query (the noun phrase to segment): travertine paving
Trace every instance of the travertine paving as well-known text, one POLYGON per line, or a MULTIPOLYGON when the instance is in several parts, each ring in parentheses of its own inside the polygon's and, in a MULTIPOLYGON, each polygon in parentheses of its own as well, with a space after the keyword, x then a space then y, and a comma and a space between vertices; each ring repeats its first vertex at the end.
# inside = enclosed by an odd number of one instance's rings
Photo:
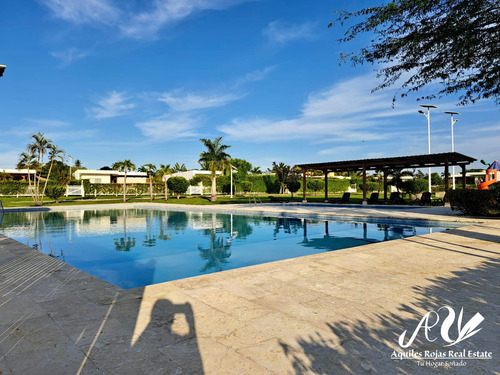
MULTIPOLYGON (((343 374, 426 374, 441 373, 492 374, 499 369, 499 297, 500 221, 464 219, 456 216, 447 208, 386 209, 382 208, 260 205, 256 206, 217 206, 217 210, 242 211, 256 210, 268 213, 393 217, 409 219, 464 221, 464 227, 443 232, 308 256, 186 279, 125 291, 10 239, 0 235, 0 374, 343 374), (453 350, 492 351, 493 360, 467 360, 466 366, 421 366, 414 360, 391 360, 392 351, 404 351, 398 344, 398 337, 406 329, 408 339, 423 316, 429 311, 436 311, 444 305, 452 307, 457 314, 464 308, 462 327, 478 311, 484 318, 479 333, 453 346, 453 350)), ((431 351, 446 350, 440 337, 435 342, 427 341, 422 328, 411 348, 431 351)), ((449 334, 453 339, 457 337, 456 320, 449 334)), ((431 331, 430 338, 440 336, 437 326, 431 331)))

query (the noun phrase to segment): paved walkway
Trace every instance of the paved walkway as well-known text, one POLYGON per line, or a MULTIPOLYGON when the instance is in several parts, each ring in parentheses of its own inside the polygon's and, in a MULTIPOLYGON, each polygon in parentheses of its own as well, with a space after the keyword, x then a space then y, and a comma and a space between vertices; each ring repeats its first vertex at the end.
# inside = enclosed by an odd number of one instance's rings
MULTIPOLYGON (((426 374, 443 373, 490 374, 499 369, 499 298, 500 220, 480 220, 472 225, 446 208, 426 208, 404 209, 265 205, 256 207, 258 211, 274 214, 356 215, 428 220, 464 221, 464 227, 443 232, 265 264, 125 291, 10 239, 0 235, 0 374, 267 374, 426 374), (493 359, 469 360, 461 367, 426 367, 412 360, 391 360, 391 353, 404 351, 398 344, 398 336, 407 329, 407 341, 423 315, 446 305, 452 307, 457 314, 464 308, 462 327, 478 311, 484 318, 478 333, 451 347, 445 347, 437 324, 428 338, 440 337, 429 343, 422 329, 408 350, 492 352, 493 359)), ((217 211, 249 211, 256 206, 216 206, 217 211)), ((449 335, 455 339, 457 330, 455 321, 449 335)), ((444 320, 446 309, 438 312, 444 320)))

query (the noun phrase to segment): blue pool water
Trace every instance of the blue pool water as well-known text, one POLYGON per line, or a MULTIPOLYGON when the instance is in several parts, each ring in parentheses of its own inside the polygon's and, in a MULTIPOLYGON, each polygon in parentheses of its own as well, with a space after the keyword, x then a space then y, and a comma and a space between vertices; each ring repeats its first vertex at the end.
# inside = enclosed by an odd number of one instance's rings
POLYGON ((444 224, 400 223, 388 222, 378 223, 346 220, 342 221, 299 218, 270 217, 200 212, 172 211, 142 209, 70 210, 62 212, 30 212, 6 213, 0 232, 25 244, 120 287, 131 288, 273 261, 346 248, 444 230, 444 224))

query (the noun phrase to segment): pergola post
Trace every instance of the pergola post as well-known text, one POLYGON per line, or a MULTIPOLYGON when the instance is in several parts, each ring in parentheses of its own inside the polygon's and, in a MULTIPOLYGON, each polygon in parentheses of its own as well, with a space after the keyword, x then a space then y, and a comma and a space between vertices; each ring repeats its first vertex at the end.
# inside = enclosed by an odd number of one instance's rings
POLYGON ((328 203, 328 171, 326 170, 324 170, 325 178, 325 203, 328 203))
POLYGON ((461 165, 462 171, 462 189, 466 190, 466 165, 461 165))
POLYGON ((302 189, 303 191, 303 203, 307 203, 306 194, 306 169, 304 168, 302 169, 303 177, 302 189))
POLYGON ((366 164, 363 164, 363 196, 363 200, 362 204, 365 205, 367 204, 366 184, 366 164))
POLYGON ((387 183, 388 173, 387 169, 385 169, 383 170, 383 174, 384 192, 384 200, 387 200, 387 183))
POLYGON ((449 189, 449 164, 447 159, 445 162, 445 167, 444 171, 445 175, 445 193, 447 193, 449 189))

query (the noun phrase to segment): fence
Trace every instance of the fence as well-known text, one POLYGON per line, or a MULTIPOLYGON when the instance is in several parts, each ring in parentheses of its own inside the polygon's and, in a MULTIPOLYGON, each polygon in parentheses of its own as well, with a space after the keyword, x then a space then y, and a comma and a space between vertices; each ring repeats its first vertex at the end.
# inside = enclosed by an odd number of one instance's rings
POLYGON ((84 189, 83 185, 68 185, 66 188, 66 192, 65 196, 79 196, 84 197, 84 189))

